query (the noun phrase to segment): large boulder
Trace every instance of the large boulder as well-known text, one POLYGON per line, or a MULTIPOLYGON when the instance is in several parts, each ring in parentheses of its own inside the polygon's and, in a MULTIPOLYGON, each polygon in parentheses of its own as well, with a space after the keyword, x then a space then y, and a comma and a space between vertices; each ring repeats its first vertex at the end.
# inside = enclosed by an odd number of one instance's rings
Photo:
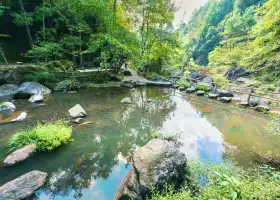
POLYGON ((149 143, 142 147, 137 150, 134 154, 133 159, 134 163, 133 164, 134 168, 128 175, 126 179, 122 185, 115 199, 117 200, 126 199, 131 199, 140 200, 144 199, 150 194, 151 188, 155 188, 160 191, 163 190, 165 185, 174 185, 175 189, 178 189, 187 179, 187 171, 186 164, 187 160, 184 154, 179 151, 178 147, 175 143, 166 140, 158 139, 152 139, 149 143))
POLYGON ((236 67, 232 67, 226 72, 225 76, 226 78, 232 80, 236 80, 241 77, 246 77, 250 76, 250 72, 246 71, 243 67, 239 67, 235 68, 236 67))
POLYGON ((249 105, 253 107, 256 107, 258 104, 259 106, 260 100, 258 97, 251 96, 249 100, 249 105))
POLYGON ((38 83, 34 82, 24 82, 19 86, 19 90, 18 91, 15 95, 16 98, 30 98, 32 95, 40 93, 44 95, 47 95, 51 93, 51 90, 48 88, 38 83))
POLYGON ((5 103, 1 103, 0 106, 0 112, 5 111, 11 111, 11 112, 15 111, 16 107, 13 103, 9 102, 3 102, 5 103))
POLYGON ((219 98, 224 97, 234 97, 234 95, 230 92, 226 90, 222 89, 218 89, 217 92, 217 94, 219 98))
POLYGON ((23 81, 23 76, 18 73, 18 72, 11 70, 7 71, 0 71, 0 85, 5 84, 18 84, 23 81))
POLYGON ((220 101, 224 102, 228 102, 227 103, 232 101, 232 97, 222 97, 221 96, 220 101))
POLYGON ((209 93, 208 96, 208 98, 213 99, 215 99, 219 96, 217 94, 213 93, 209 93))
POLYGON ((11 166, 17 163, 25 160, 31 156, 34 153, 36 149, 36 145, 34 144, 30 144, 25 146, 24 147, 17 150, 13 152, 9 155, 6 158, 3 162, 4 166, 11 166))
POLYGON ((196 95, 199 96, 204 96, 205 94, 206 93, 202 90, 200 90, 196 92, 196 95))
POLYGON ((41 187, 46 183, 47 177, 47 173, 42 172, 38 171, 35 170, 25 174, 5 184, 0 187, 0 199, 3 200, 19 200, 24 199, 31 196, 37 189, 41 187))
POLYGON ((70 109, 68 111, 71 117, 74 118, 86 117, 86 115, 87 115, 85 110, 84 110, 80 104, 78 104, 76 105, 70 109))
POLYGON ((190 70, 191 74, 187 79, 187 80, 191 81, 195 81, 194 82, 198 80, 201 80, 203 78, 200 73, 199 71, 194 70, 190 70))
POLYGON ((4 84, 6 85, 1 85, 0 88, 0 97, 7 96, 12 96, 16 94, 18 92, 19 88, 17 85, 11 84, 4 84))

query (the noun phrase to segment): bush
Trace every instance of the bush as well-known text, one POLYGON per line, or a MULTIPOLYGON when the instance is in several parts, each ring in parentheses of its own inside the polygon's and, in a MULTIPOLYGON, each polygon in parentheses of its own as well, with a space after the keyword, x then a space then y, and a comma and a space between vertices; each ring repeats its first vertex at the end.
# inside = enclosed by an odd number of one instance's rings
POLYGON ((58 61, 52 61, 47 63, 43 65, 44 68, 49 71, 62 72, 71 72, 73 71, 73 67, 72 62, 65 60, 62 60, 58 61))
POLYGON ((57 121, 57 122, 45 124, 39 124, 32 129, 28 131, 23 131, 14 135, 8 142, 7 145, 7 151, 10 152, 14 151, 28 144, 36 144, 37 150, 38 151, 51 151, 60 146, 66 144, 71 140, 72 128, 65 123, 61 121, 57 121))
POLYGON ((228 86, 230 83, 230 81, 224 77, 224 76, 220 74, 217 74, 212 77, 214 82, 218 87, 223 88, 229 87, 228 86))
POLYGON ((152 72, 148 73, 149 74, 145 77, 149 80, 152 80, 154 76, 158 76, 158 74, 154 72, 152 72))
POLYGON ((188 77, 191 75, 191 72, 187 70, 187 71, 184 72, 184 74, 187 78, 188 77))
POLYGON ((200 82, 201 83, 197 83, 196 88, 197 90, 201 90, 207 92, 211 91, 210 90, 209 84, 208 83, 200 82))
POLYGON ((57 91, 67 91, 76 90, 80 88, 80 83, 76 80, 75 79, 73 80, 67 79, 69 80, 65 80, 60 82, 55 85, 54 90, 57 91))
POLYGON ((175 193, 172 187, 168 187, 163 194, 159 194, 157 191, 153 191, 151 200, 193 200, 216 199, 233 199, 231 200, 240 199, 278 199, 280 196, 280 172, 278 172, 274 169, 268 166, 256 167, 245 170, 239 167, 235 163, 229 162, 218 164, 210 164, 199 162, 190 162, 189 165, 193 178, 200 187, 199 193, 191 188, 184 188, 180 193, 175 193))
POLYGON ((190 83, 186 81, 181 80, 176 83, 181 87, 186 89, 190 87, 191 86, 190 83))
POLYGON ((58 81, 57 77, 53 74, 49 72, 43 71, 44 72, 40 71, 42 72, 35 72, 25 75, 25 79, 26 81, 37 82, 51 88, 55 85, 54 84, 58 82, 58 81))
POLYGON ((276 90, 276 86, 273 84, 265 84, 267 85, 262 85, 260 88, 261 90, 274 92, 276 90))
POLYGON ((111 77, 112 76, 108 73, 110 72, 102 71, 98 71, 100 72, 96 72, 94 75, 93 74, 91 78, 94 82, 95 83, 105 83, 109 81, 110 81, 111 77))

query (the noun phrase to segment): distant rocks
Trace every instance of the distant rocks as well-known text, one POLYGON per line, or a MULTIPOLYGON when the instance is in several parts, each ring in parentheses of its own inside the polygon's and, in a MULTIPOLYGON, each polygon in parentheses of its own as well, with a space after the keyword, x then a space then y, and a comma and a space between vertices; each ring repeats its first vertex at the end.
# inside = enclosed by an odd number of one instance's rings
POLYGON ((186 164, 187 160, 184 154, 180 153, 178 146, 174 142, 170 142, 166 140, 158 139, 153 139, 147 144, 136 151, 133 156, 134 165, 134 169, 129 172, 116 197, 115 198, 116 200, 129 199, 140 200, 145 199, 153 187, 160 191, 163 190, 165 185, 173 185, 177 190, 182 185, 187 178, 187 169, 186 164))
POLYGON ((3 165, 7 167, 7 166, 11 166, 17 163, 25 160, 31 156, 35 151, 36 149, 36 145, 34 144, 29 144, 13 152, 9 155, 6 158, 3 162, 3 165))
POLYGON ((75 118, 86 117, 87 113, 86 112, 82 107, 80 104, 75 105, 73 108, 72 108, 68 110, 69 113, 72 118, 75 118))
POLYGON ((30 172, 25 174, 5 184, 0 187, 0 199, 3 200, 19 200, 27 198, 31 196, 34 192, 45 184, 47 179, 47 173, 42 172, 38 171, 32 171, 30 172))
POLYGON ((122 98, 121 103, 126 104, 131 104, 132 102, 130 97, 127 97, 123 99, 122 98))

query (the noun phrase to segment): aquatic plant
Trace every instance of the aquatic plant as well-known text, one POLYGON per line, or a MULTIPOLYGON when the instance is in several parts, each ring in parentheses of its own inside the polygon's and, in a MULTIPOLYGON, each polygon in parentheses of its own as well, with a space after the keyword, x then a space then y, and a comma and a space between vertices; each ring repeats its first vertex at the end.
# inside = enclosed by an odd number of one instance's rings
POLYGON ((180 79, 177 83, 179 86, 186 89, 190 87, 191 86, 189 82, 181 80, 180 79))
POLYGON ((196 87, 197 90, 201 90, 207 92, 211 91, 210 90, 210 88, 208 83, 201 82, 197 84, 196 87))
POLYGON ((215 84, 220 88, 225 88, 229 86, 230 81, 222 75, 221 74, 217 74, 212 77, 215 84))
POLYGON ((160 194, 158 191, 154 190, 152 195, 151 200, 192 200, 215 199, 233 199, 231 200, 240 199, 275 199, 279 198, 280 190, 279 186, 280 180, 280 172, 277 172, 275 169, 268 166, 262 166, 251 168, 246 170, 238 166, 232 162, 227 162, 220 164, 215 164, 203 163, 199 161, 192 161, 188 164, 194 180, 196 181, 200 188, 197 192, 187 186, 177 193, 174 191, 172 186, 167 186, 165 192, 160 194))
POLYGON ((20 132, 12 136, 12 137, 7 143, 7 152, 11 152, 24 146, 28 144, 36 144, 37 148, 37 151, 51 151, 60 146, 66 144, 71 141, 72 128, 62 121, 57 121, 53 123, 43 124, 37 124, 33 129, 25 131, 20 132))

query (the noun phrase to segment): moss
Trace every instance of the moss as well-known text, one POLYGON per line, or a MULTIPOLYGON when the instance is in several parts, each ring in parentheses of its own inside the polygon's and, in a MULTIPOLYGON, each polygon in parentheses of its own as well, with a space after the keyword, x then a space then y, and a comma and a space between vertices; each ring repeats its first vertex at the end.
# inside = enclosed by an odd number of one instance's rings
POLYGON ((191 86, 189 82, 181 80, 176 83, 180 86, 178 87, 181 87, 186 89, 189 88, 191 86))
POLYGON ((72 128, 70 126, 66 125, 66 123, 61 121, 57 121, 57 122, 45 124, 39 124, 32 129, 27 131, 23 131, 16 134, 8 141, 7 146, 7 152, 11 152, 24 146, 28 144, 36 144, 37 150, 40 151, 51 151, 60 146, 66 144, 71 141, 72 128))
POLYGON ((209 84, 208 83, 200 82, 201 83, 197 83, 196 88, 197 90, 201 90, 207 92, 211 91, 210 90, 209 84))

